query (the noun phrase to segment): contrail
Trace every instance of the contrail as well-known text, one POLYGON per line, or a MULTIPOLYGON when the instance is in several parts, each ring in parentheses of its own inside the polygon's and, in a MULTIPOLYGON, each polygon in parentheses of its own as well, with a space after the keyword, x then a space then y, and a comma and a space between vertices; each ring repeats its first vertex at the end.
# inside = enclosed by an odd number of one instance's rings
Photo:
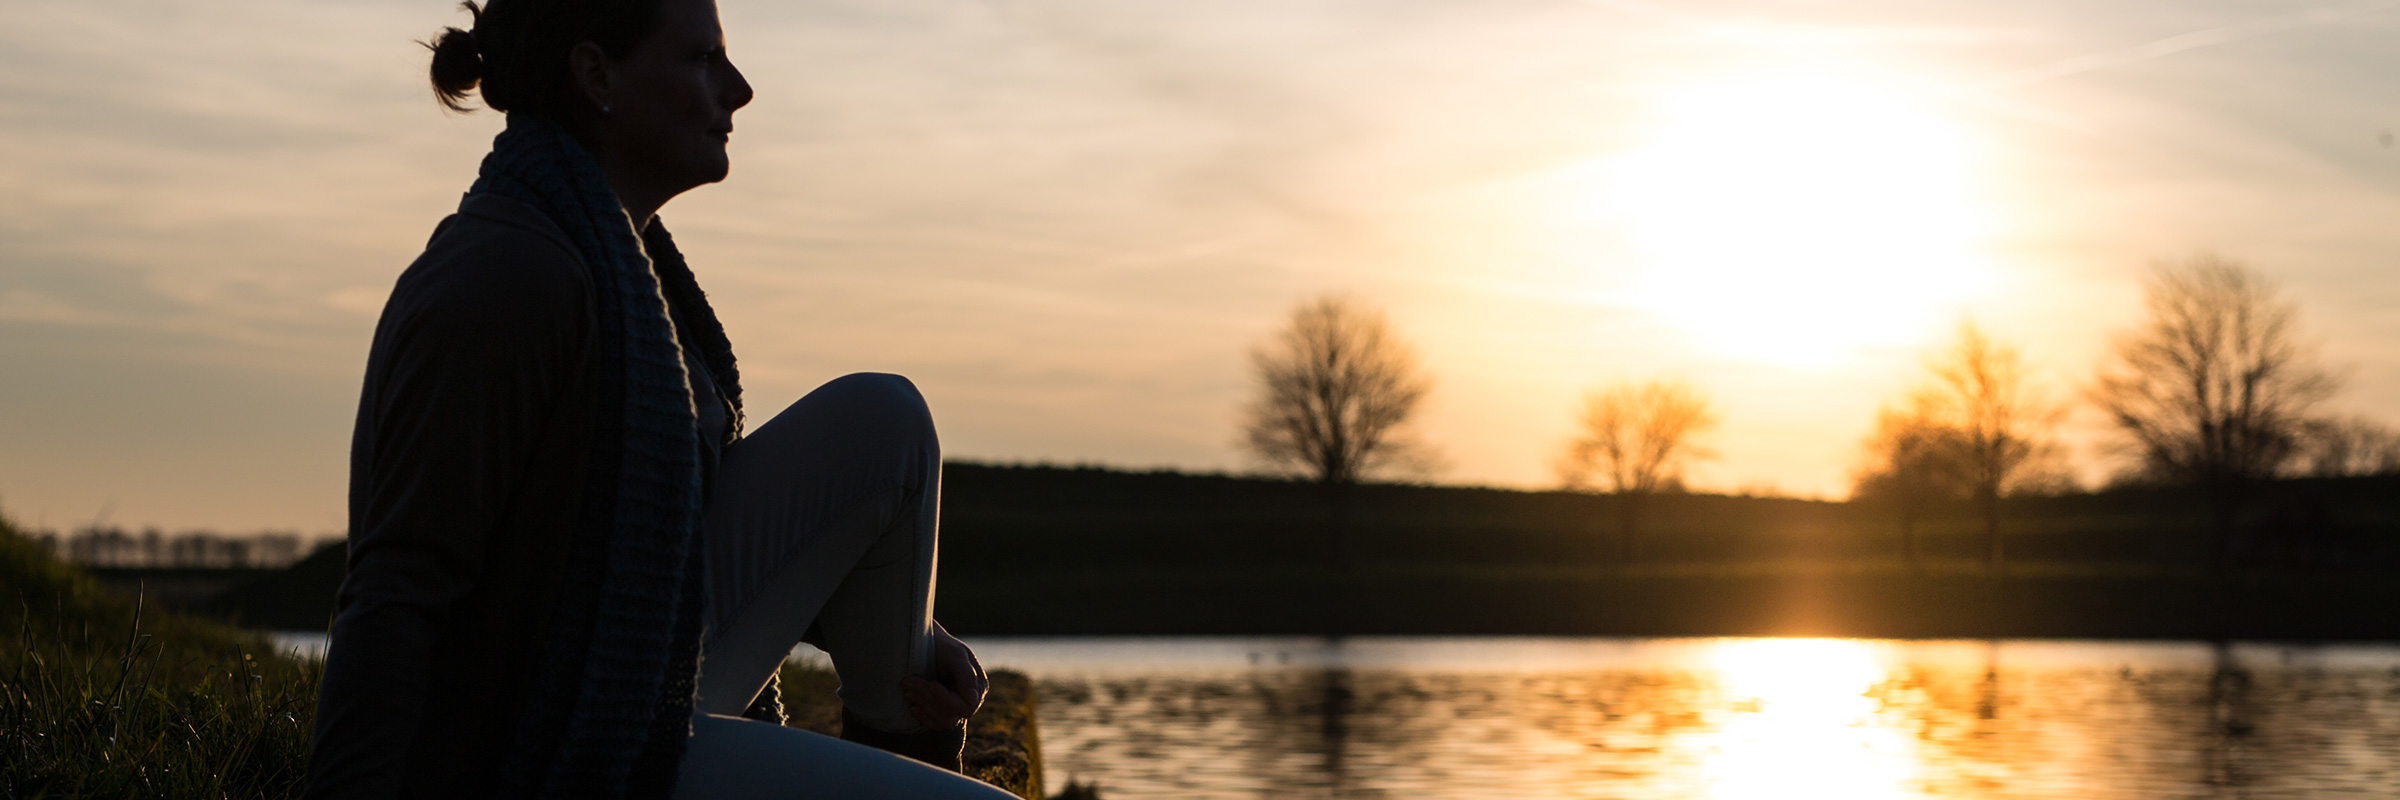
POLYGON ((2004 75, 1981 84, 1977 88, 1987 91, 2005 90, 2107 68, 2149 60, 2180 52, 2250 39, 2290 29, 2338 21, 2400 4, 2391 0, 2370 0, 2318 8, 2172 36, 2120 51, 2085 55, 2057 61, 2045 66, 2004 75))

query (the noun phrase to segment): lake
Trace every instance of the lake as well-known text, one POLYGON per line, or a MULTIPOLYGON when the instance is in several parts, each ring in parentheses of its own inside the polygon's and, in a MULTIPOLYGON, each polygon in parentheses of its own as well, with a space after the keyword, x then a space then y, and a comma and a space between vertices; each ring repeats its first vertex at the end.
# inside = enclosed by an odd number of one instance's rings
MULTIPOLYGON (((2390 797, 2400 779, 2400 646, 2147 642, 1361 637, 1353 638, 971 638, 986 666, 1017 668, 1035 677, 1040 693, 1041 744, 1053 791, 1072 778, 1101 784, 1106 797, 1248 798, 1319 797, 1574 798, 2245 798, 2390 797)), ((321 648, 322 636, 288 642, 321 648)))

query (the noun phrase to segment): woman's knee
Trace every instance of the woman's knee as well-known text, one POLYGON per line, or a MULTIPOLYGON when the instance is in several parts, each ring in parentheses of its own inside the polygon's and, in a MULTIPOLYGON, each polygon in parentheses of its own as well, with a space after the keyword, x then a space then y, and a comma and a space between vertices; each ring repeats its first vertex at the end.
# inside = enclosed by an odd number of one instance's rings
POLYGON ((910 380, 897 374, 860 372, 842 376, 826 383, 810 394, 808 400, 826 407, 841 417, 846 424, 862 429, 879 431, 891 436, 922 439, 929 444, 935 442, 935 432, 929 407, 922 394, 910 380))
POLYGON ((857 398, 862 401, 893 404, 912 403, 920 407, 924 405, 922 394, 908 378, 897 374, 870 372, 859 372, 845 375, 826 382, 816 391, 832 393, 837 396, 857 398))

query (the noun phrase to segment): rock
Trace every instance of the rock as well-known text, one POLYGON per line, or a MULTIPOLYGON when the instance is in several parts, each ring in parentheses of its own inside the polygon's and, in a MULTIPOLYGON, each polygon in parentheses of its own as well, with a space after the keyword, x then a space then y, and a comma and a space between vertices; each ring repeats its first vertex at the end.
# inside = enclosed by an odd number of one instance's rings
MULTIPOLYGON (((1026 675, 1008 669, 990 672, 991 686, 981 710, 970 721, 963 756, 964 773, 1030 800, 1046 800, 1041 779, 1042 769, 1035 715, 1036 701, 1032 683, 1026 675)), ((836 736, 840 730, 840 703, 834 693, 839 681, 828 667, 805 664, 787 664, 780 676, 783 708, 788 726, 836 736)))

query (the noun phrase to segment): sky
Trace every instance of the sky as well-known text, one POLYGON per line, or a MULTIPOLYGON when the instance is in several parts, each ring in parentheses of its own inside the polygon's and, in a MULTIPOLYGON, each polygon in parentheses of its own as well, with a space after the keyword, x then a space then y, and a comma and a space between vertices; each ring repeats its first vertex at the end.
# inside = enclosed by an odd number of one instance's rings
MULTIPOLYGON (((1243 471, 1239 415, 1254 389, 1247 355, 1303 300, 1335 292, 1384 310, 1435 381, 1411 434, 1441 456, 1425 481, 1547 487, 1583 394, 1616 381, 1679 378, 1703 390, 1723 420, 1689 478, 1700 489, 1841 496, 1876 410, 1922 378, 1923 356, 1965 317, 2021 351, 2059 401, 2076 399, 2114 336, 2139 321, 2141 276, 2156 263, 2211 253, 2249 264, 2297 303, 2325 361, 2348 377, 2336 409, 2400 424, 2400 78, 2400 2, 1581 0, 1222 0, 1208 4, 1079 0, 720 0, 731 54, 758 92, 736 119, 730 179, 680 197, 661 212, 714 300, 741 358, 751 416, 760 419, 824 381, 855 370, 905 373, 926 392, 952 458, 1243 471)), ((502 118, 444 113, 431 98, 420 40, 467 18, 444 2, 381 0, 19 0, 0 32, 0 511, 23 523, 336 532, 343 526, 348 439, 367 347, 382 298, 468 184, 502 118)), ((2105 425, 2080 405, 2059 432, 2089 480, 2109 470, 2105 425)))

